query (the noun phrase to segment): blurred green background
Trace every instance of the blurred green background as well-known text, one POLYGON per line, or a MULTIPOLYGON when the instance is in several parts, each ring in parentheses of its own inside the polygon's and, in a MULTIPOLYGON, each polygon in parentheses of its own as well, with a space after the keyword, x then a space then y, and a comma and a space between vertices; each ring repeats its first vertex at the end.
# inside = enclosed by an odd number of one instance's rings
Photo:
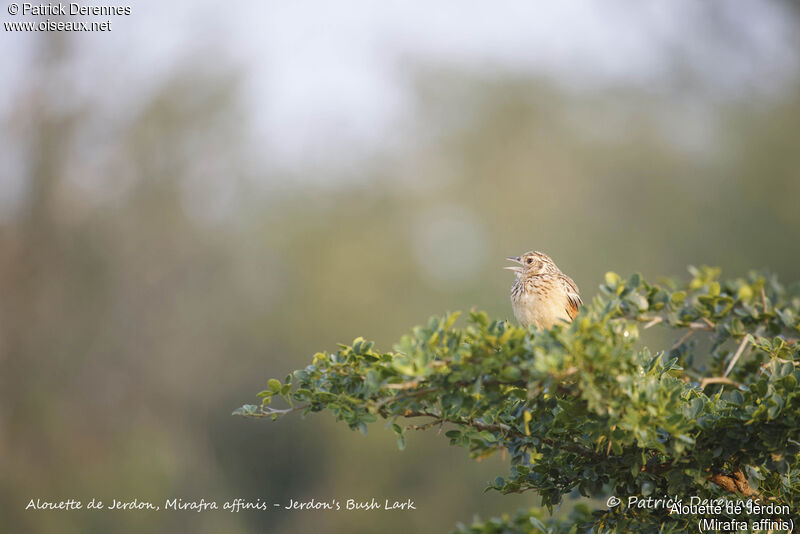
POLYGON ((478 306, 498 318, 511 318, 504 258, 532 249, 548 252, 590 300, 606 271, 684 277, 687 264, 719 264, 730 277, 766 266, 786 282, 800 279, 800 13, 790 1, 752 5, 614 2, 579 13, 559 6, 424 7, 374 6, 359 1, 334 8, 319 3, 244 5, 221 20, 208 3, 169 8, 141 1, 111 34, 1 33, 5 58, 0 121, 0 515, 9 532, 409 532, 448 532, 458 522, 539 503, 535 495, 482 494, 487 481, 508 471, 502 457, 475 463, 434 431, 410 435, 404 452, 378 423, 364 436, 334 423, 328 414, 287 417, 275 423, 230 417, 232 409, 253 401, 268 379, 307 365, 314 353, 362 335, 387 349, 412 326, 435 314, 478 306), (415 500, 415 512, 25 512, 29 499, 218 500, 367 499, 415 500))

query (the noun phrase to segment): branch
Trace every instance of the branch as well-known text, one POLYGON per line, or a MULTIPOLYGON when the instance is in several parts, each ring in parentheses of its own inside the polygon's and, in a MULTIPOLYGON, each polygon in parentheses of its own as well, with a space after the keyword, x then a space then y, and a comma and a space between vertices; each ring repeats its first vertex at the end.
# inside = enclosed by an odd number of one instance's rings
POLYGON ((659 316, 657 316, 644 325, 643 329, 648 329, 662 322, 663 321, 663 317, 659 316))
POLYGON ((660 464, 650 465, 644 465, 641 467, 641 471, 659 475, 665 472, 670 469, 673 465, 673 460, 669 460, 660 464))
MULTIPOLYGON (((458 424, 471 427, 481 431, 498 432, 521 439, 532 438, 530 436, 515 430, 510 426, 502 423, 490 424, 474 419, 458 419, 446 418, 436 413, 413 411, 408 410, 402 415, 407 418, 420 417, 433 417, 433 421, 420 425, 412 425, 408 428, 416 430, 423 430, 446 423, 458 424)), ((731 475, 716 472, 707 478, 725 490, 734 493, 739 493, 747 497, 764 498, 757 490, 753 489, 740 469, 731 475)), ((542 437, 541 441, 552 447, 566 450, 592 460, 599 460, 604 457, 576 443, 561 443, 550 438, 542 437)), ((247 415, 250 417, 259 418, 274 415, 281 415, 304 409, 308 405, 300 405, 285 409, 277 409, 269 407, 261 407, 261 413, 247 415)), ((659 475, 673 467, 673 459, 659 464, 642 466, 641 471, 659 475)), ((713 383, 721 383, 739 385, 735 382, 724 377, 709 377, 701 381, 701 387, 713 383)), ((417 390, 425 393, 429 391, 417 390)))
POLYGON ((709 480, 727 491, 734 493, 740 493, 746 497, 755 497, 763 499, 763 497, 757 490, 753 489, 740 469, 738 469, 733 475, 729 475, 720 473, 716 473, 709 476, 709 480))
POLYGON ((418 417, 432 417, 436 419, 434 423, 438 424, 448 422, 448 423, 459 424, 472 427, 482 431, 486 430, 496 432, 501 432, 507 435, 523 438, 527 436, 514 430, 510 426, 501 423, 495 424, 489 424, 473 419, 454 419, 446 418, 434 413, 407 410, 402 415, 407 418, 418 417))
MULTIPOLYGON (((716 327, 715 323, 702 316, 701 321, 697 321, 686 324, 678 324, 673 326, 678 327, 683 327, 687 328, 691 331, 713 331, 716 327)), ((660 316, 655 316, 654 318, 646 317, 636 318, 640 322, 647 321, 643 328, 644 329, 648 329, 664 321, 664 317, 660 316)))
POLYGON ((670 350, 674 350, 681 346, 686 340, 693 335, 696 330, 690 329, 683 337, 672 346, 670 350))
POLYGON ((384 385, 385 388, 390 389, 401 390, 412 389, 418 386, 423 379, 419 378, 408 382, 388 384, 384 385))
MULTIPOLYGON (((386 397, 376 402, 374 406, 376 410, 380 410, 389 402, 402 400, 413 397, 435 392, 440 391, 440 387, 432 386, 412 391, 406 392, 405 391, 416 387, 425 382, 423 379, 419 378, 408 382, 392 384, 388 384, 382 387, 403 392, 392 396, 386 397)), ((482 383, 483 386, 494 385, 503 385, 519 387, 524 387, 528 384, 522 380, 506 382, 497 380, 489 380, 482 383)), ((451 384, 449 387, 457 388, 464 387, 470 387, 474 385, 474 381, 459 381, 451 384)), ((578 371, 574 368, 569 368, 563 377, 578 371)))
MULTIPOLYGON (((431 426, 445 422, 469 426, 480 431, 501 432, 506 435, 522 439, 530 439, 530 436, 515 430, 508 425, 500 423, 494 424, 489 424, 473 419, 457 419, 445 418, 435 413, 412 411, 407 411, 402 415, 407 418, 416 417, 432 417, 436 419, 431 426)), ((552 439, 541 437, 541 441, 552 447, 559 448, 596 460, 602 458, 602 456, 576 443, 562 443, 552 439)))
POLYGON ((284 409, 278 409, 266 406, 260 406, 260 412, 246 413, 237 413, 237 415, 241 415, 246 417, 261 418, 271 416, 279 416, 305 409, 309 404, 300 405, 284 409))
POLYGON ((434 387, 427 387, 429 388, 424 388, 405 393, 394 395, 395 396, 386 397, 381 400, 374 405, 376 410, 380 411, 383 407, 385 405, 390 402, 423 395, 429 393, 436 392, 438 389, 434 387))
POLYGON ((726 377, 708 377, 701 379, 700 384, 701 389, 704 389, 707 385, 714 384, 723 384, 732 385, 736 387, 741 387, 741 384, 726 377))
POLYGON ((727 368, 722 377, 727 377, 743 353, 747 343, 747 336, 743 337, 737 350, 727 368))

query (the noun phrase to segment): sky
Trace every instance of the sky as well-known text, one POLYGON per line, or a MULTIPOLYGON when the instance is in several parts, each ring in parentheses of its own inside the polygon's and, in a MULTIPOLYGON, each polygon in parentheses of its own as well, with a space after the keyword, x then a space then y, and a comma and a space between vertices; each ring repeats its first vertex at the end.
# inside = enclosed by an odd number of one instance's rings
MULTIPOLYGON (((133 1, 131 16, 114 18, 111 33, 81 33, 65 36, 75 51, 62 66, 58 98, 66 102, 81 96, 111 119, 125 121, 165 79, 192 60, 192 69, 227 69, 238 76, 252 152, 257 155, 268 145, 271 161, 288 167, 303 166, 303 162, 332 163, 357 159, 398 142, 395 132, 407 132, 414 111, 413 74, 422 67, 447 67, 488 75, 542 76, 570 91, 595 91, 608 87, 633 86, 657 93, 673 91, 677 73, 689 73, 696 86, 691 89, 700 96, 739 98, 778 92, 797 76, 798 31, 783 2, 606 1, 602 2, 373 2, 362 0, 331 2, 301 0, 290 2, 243 1, 232 4, 200 0, 169 2, 133 1)), ((0 116, 9 116, 37 72, 32 68, 41 34, 4 32, 0 32, 4 76, 0 80, 0 116)), ((1 21, 13 20, 4 10, 1 21)))

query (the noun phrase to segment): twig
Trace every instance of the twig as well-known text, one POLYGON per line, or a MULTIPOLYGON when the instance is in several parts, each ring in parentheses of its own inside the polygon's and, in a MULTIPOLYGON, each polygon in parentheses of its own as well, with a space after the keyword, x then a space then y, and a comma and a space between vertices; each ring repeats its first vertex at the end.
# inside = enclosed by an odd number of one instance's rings
POLYGON ((761 290, 761 296, 762 300, 763 312, 765 315, 767 312, 767 301, 764 287, 762 285, 761 290))
MULTIPOLYGON (((432 417, 436 419, 432 422, 425 425, 435 426, 438 423, 445 423, 445 422, 469 426, 480 431, 501 432, 509 436, 520 438, 526 438, 530 437, 522 433, 513 429, 508 425, 500 423, 494 424, 489 424, 473 419, 458 419, 444 418, 437 414, 428 412, 407 411, 401 415, 408 418, 415 417, 432 417)), ((563 449, 591 459, 599 459, 600 455, 576 443, 562 443, 546 437, 540 438, 542 442, 554 447, 563 449)))
POLYGON ((700 384, 701 389, 704 389, 707 385, 714 384, 725 384, 732 385, 737 387, 741 387, 741 384, 726 377, 708 377, 701 379, 700 384))
POLYGON ((574 366, 569 366, 564 372, 557 376, 561 379, 565 378, 574 374, 578 372, 579 370, 578 368, 574 366))
POLYGON ((681 339, 672 346, 670 350, 674 350, 676 349, 681 345, 690 337, 694 334, 695 330, 690 329, 681 339))
MULTIPOLYGON (((407 392, 404 391, 418 386, 423 383, 423 379, 419 378, 408 382, 393 384, 389 384, 382 386, 388 389, 397 390, 404 393, 398 393, 393 396, 386 397, 375 403, 375 408, 379 410, 388 403, 397 400, 401 400, 438 391, 438 387, 429 387, 407 392)), ((489 380, 482 382, 482 386, 501 385, 520 387, 525 387, 528 383, 524 380, 508 381, 489 380)), ((473 386, 475 382, 471 381, 458 381, 450 384, 450 387, 456 388, 473 386)), ((567 376, 576 372, 576 368, 570 366, 561 377, 567 376)))
POLYGON ((649 321, 647 324, 644 325, 643 329, 648 329, 662 322, 664 317, 658 316, 649 321))
POLYGON ((516 489, 514 490, 508 490, 502 493, 507 494, 522 494, 528 491, 536 489, 534 486, 528 486, 528 487, 516 489))
POLYGON ((309 405, 306 404, 304 405, 299 405, 292 407, 284 409, 278 409, 266 406, 262 406, 260 409, 260 412, 252 413, 247 413, 241 414, 246 417, 261 418, 266 417, 274 415, 284 415, 292 412, 297 411, 304 409, 309 405))
POLYGON ((262 407, 261 411, 269 415, 276 414, 285 414, 304 409, 307 405, 300 405, 284 409, 278 409, 270 407, 262 407))
POLYGON ((747 343, 747 338, 745 335, 742 340, 737 350, 722 377, 727 377, 743 353, 747 343))
POLYGON ((417 379, 407 382, 400 383, 386 384, 384 387, 388 389, 403 390, 408 389, 412 389, 416 387, 421 383, 421 379, 417 379))
POLYGON ((424 388, 413 391, 392 396, 386 397, 375 404, 374 406, 376 410, 380 410, 383 406, 390 402, 397 400, 401 400, 407 398, 418 396, 437 391, 437 388, 433 387, 424 388))
POLYGON ((485 430, 505 433, 517 437, 526 437, 522 433, 515 431, 509 426, 501 423, 495 424, 489 424, 473 419, 455 419, 445 418, 438 414, 434 413, 408 410, 401 415, 406 418, 419 417, 431 417, 435 418, 434 424, 447 422, 455 424, 460 424, 467 425, 482 431, 485 430))
MULTIPOLYGON (((685 326, 692 331, 713 331, 717 326, 707 318, 702 317, 700 321, 691 322, 685 326)), ((660 316, 658 316, 651 318, 644 317, 638 320, 641 322, 647 321, 643 328, 644 329, 648 329, 664 321, 664 317, 660 316)), ((680 326, 679 324, 674 326, 680 326)))
POLYGON ((641 470, 642 472, 646 472, 658 475, 663 473, 670 469, 673 464, 673 459, 663 463, 652 465, 642 465, 641 470))
POLYGON ((433 427, 437 425, 441 425, 441 421, 437 420, 435 420, 430 422, 419 425, 410 425, 406 428, 408 428, 412 430, 425 430, 429 428, 433 427))

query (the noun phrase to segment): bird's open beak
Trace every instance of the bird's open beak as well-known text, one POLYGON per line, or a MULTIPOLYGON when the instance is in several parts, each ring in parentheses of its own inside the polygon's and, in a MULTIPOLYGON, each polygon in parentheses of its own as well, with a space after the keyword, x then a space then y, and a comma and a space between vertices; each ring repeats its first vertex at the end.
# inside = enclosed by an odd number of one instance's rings
MULTIPOLYGON (((522 272, 523 268, 520 266, 509 266, 504 268, 505 269, 513 271, 518 274, 522 272)), ((521 265, 522 262, 520 257, 507 257, 506 260, 512 261, 517 263, 521 265)))

